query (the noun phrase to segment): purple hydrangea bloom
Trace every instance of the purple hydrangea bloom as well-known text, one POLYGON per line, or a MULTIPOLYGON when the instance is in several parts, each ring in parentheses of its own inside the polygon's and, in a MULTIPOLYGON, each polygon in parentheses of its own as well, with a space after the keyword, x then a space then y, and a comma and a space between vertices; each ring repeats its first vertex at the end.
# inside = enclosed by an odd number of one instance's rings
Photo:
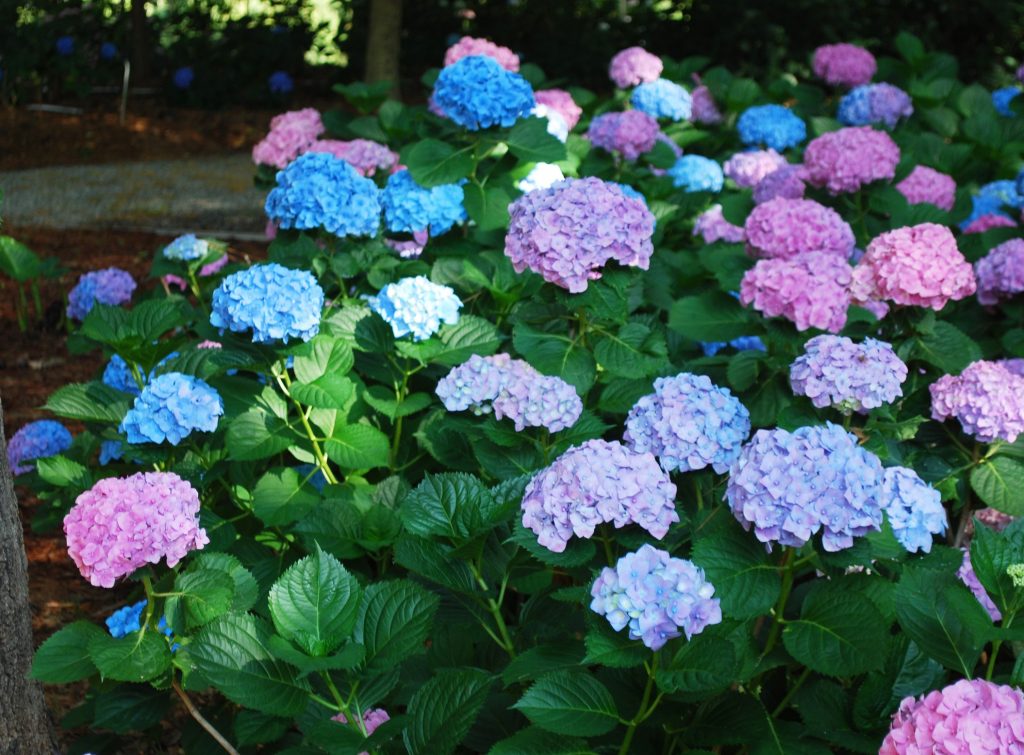
POLYGON ((176 445, 194 431, 212 432, 216 429, 219 417, 224 414, 224 405, 217 391, 202 380, 182 373, 170 372, 156 377, 145 387, 123 419, 119 431, 125 434, 129 443, 161 443, 165 441, 176 445))
POLYGON ((553 552, 562 552, 573 535, 590 538, 599 524, 610 521, 617 529, 634 522, 659 540, 666 535, 671 524, 680 521, 674 503, 676 488, 652 454, 635 452, 615 441, 590 440, 565 452, 529 482, 522 501, 523 525, 537 534, 539 543, 553 552))
POLYGON ((508 71, 490 56, 474 55, 462 58, 442 69, 435 83, 432 98, 433 102, 447 118, 466 129, 475 131, 495 126, 510 127, 520 118, 527 116, 536 104, 532 88, 526 79, 516 73, 508 71))
POLYGON ((769 175, 784 167, 788 164, 785 158, 773 149, 765 150, 752 150, 736 153, 723 164, 723 171, 726 177, 731 179, 742 188, 752 188, 756 186, 769 175))
POLYGON ((1000 438, 1011 443, 1024 431, 1024 378, 999 362, 979 360, 972 363, 958 376, 945 375, 929 386, 932 402, 932 418, 941 422, 949 418, 958 418, 965 433, 986 444, 1000 438))
POLYGON ((605 617, 617 632, 628 625, 630 639, 641 639, 647 647, 658 651, 668 640, 685 634, 688 640, 710 625, 720 623, 722 618, 719 599, 714 598, 714 586, 705 579, 704 572, 691 561, 672 557, 669 553, 644 544, 640 549, 619 559, 614 568, 605 567, 592 586, 591 610, 605 617))
POLYGON ((844 260, 849 257, 855 243, 854 234, 848 223, 834 210, 809 199, 791 199, 777 198, 757 205, 748 216, 744 225, 748 251, 752 256, 760 258, 788 258, 808 252, 831 253, 844 260))
POLYGON ((546 280, 574 293, 585 291, 590 280, 599 278, 601 269, 610 260, 647 270, 653 249, 652 238, 655 224, 654 217, 643 202, 627 197, 618 186, 592 177, 581 179, 567 179, 548 188, 532 191, 518 198, 509 208, 510 220, 505 242, 505 251, 517 273, 530 268, 546 280))
POLYGON ((844 96, 840 101, 838 109, 838 120, 846 126, 863 126, 875 124, 882 124, 892 129, 901 118, 909 118, 913 113, 913 106, 909 95, 899 87, 886 83, 873 83, 856 87, 844 96))
POLYGON ((985 256, 976 262, 974 268, 977 281, 977 295, 980 303, 986 305, 994 305, 1002 300, 1011 298, 1024 290, 1024 239, 1012 239, 996 246, 985 256))
POLYGON ((1001 620, 1002 616, 1000 611, 981 584, 974 571, 969 551, 966 547, 963 551, 963 561, 957 572, 957 576, 970 590, 975 597, 988 613, 994 622, 1001 620))
POLYGON ((804 153, 804 165, 806 169, 808 182, 813 186, 826 188, 833 195, 858 191, 867 184, 881 180, 893 180, 900 157, 900 149, 888 134, 868 126, 847 127, 820 135, 809 143, 804 153))
POLYGON ((622 112, 611 112, 600 115, 592 120, 587 132, 587 137, 595 146, 614 153, 620 153, 626 160, 634 160, 640 155, 649 151, 655 146, 660 129, 655 118, 639 110, 629 110, 622 112))
POLYGON ((857 412, 865 413, 869 410, 890 403, 903 394, 901 387, 908 374, 908 368, 888 344, 868 337, 860 345, 845 337, 825 334, 814 337, 805 344, 804 353, 793 362, 790 369, 790 379, 794 394, 807 396, 817 408, 831 406, 846 414, 857 412))
POLYGON ((633 451, 653 453, 666 471, 694 471, 710 466, 718 473, 725 473, 737 457, 751 427, 749 412, 729 390, 715 385, 707 376, 682 373, 673 377, 659 378, 654 381, 654 393, 641 397, 629 412, 625 424, 624 440, 633 451))
POLYGON ((754 187, 753 196, 755 204, 761 204, 777 198, 792 199, 803 199, 806 190, 805 173, 803 165, 792 165, 788 164, 768 174, 754 187))
POLYGON ((736 125, 741 141, 746 145, 769 147, 779 152, 803 142, 807 135, 805 123, 787 107, 775 104, 750 107, 741 114, 736 125))
POLYGON ((430 337, 439 329, 442 323, 452 325, 458 322, 462 302, 452 288, 434 283, 424 276, 414 276, 386 285, 377 295, 366 298, 370 308, 390 324, 396 339, 412 333, 414 341, 420 341, 430 337))
POLYGON ((746 235, 743 227, 734 225, 725 218, 721 204, 714 204, 698 216, 694 224, 693 235, 700 235, 707 245, 721 240, 730 243, 738 243, 746 240, 746 235))
POLYGON ((909 552, 930 552, 934 535, 944 535, 947 525, 947 514, 942 504, 939 492, 922 480, 913 469, 902 467, 891 467, 884 470, 882 496, 884 509, 898 541, 909 552))
POLYGON ((35 468, 34 460, 60 454, 72 445, 72 434, 60 423, 53 420, 38 420, 27 424, 14 433, 7 445, 7 457, 12 474, 17 475, 29 472, 35 468))
POLYGON ((373 176, 379 170, 392 170, 398 165, 398 155, 383 144, 370 140, 364 139, 343 140, 323 139, 313 142, 306 151, 313 153, 327 153, 346 161, 362 176, 373 176))
POLYGON ((757 539, 762 542, 801 547, 821 530, 824 550, 832 552, 851 547, 854 538, 880 528, 882 521, 882 466, 877 458, 859 446, 856 436, 828 422, 825 426, 802 427, 791 433, 783 429, 759 430, 745 447, 731 469, 725 496, 734 515, 747 530, 753 527, 757 539))
POLYGON ((117 306, 129 302, 137 284, 130 274, 122 269, 112 267, 83 274, 68 295, 67 316, 81 322, 96 303, 117 306))
POLYGON ((691 94, 692 104, 692 118, 695 122, 705 124, 716 124, 722 122, 722 116, 708 87, 703 85, 698 85, 691 94))
POLYGON ((868 83, 877 71, 877 64, 873 55, 867 49, 848 43, 839 43, 822 46, 816 49, 813 56, 813 70, 816 76, 833 85, 857 86, 868 83))
POLYGON ((724 182, 724 175, 721 167, 715 160, 700 155, 690 154, 679 158, 674 165, 667 170, 667 174, 672 180, 674 186, 688 193, 701 191, 714 192, 721 192, 724 182))
POLYGON ((253 343, 261 343, 282 341, 286 343, 293 337, 307 342, 319 332, 320 319, 325 295, 314 277, 310 272, 286 268, 273 262, 251 267, 228 276, 213 293, 210 324, 222 331, 227 328, 233 332, 253 331, 253 343))
POLYGON ((676 121, 688 120, 691 116, 692 106, 691 95, 680 85, 666 79, 660 78, 652 82, 646 82, 639 85, 633 90, 630 100, 633 107, 656 118, 666 118, 676 121))
POLYGON ((633 46, 622 50, 615 55, 610 62, 609 71, 610 78, 616 86, 622 89, 648 82, 653 82, 659 78, 663 69, 663 64, 660 58, 637 46, 633 46))

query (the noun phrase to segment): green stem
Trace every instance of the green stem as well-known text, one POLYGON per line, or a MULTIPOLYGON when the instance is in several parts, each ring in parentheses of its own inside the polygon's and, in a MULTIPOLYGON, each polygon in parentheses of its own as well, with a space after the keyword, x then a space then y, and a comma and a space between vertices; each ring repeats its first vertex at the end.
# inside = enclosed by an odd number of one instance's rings
POLYGON ((144 633, 149 627, 155 608, 155 594, 153 588, 151 577, 147 575, 142 577, 142 581, 147 600, 144 619, 141 624, 140 631, 140 635, 144 633))
MULTIPOLYGON (((394 470, 398 457, 404 417, 400 414, 395 421, 391 446, 390 461, 390 467, 394 470)), ((401 385, 396 387, 396 412, 405 399, 408 391, 408 383, 410 375, 409 371, 403 368, 403 377, 401 385)))
POLYGON ((650 664, 645 664, 648 676, 638 711, 629 724, 625 735, 617 755, 626 755, 629 751, 638 725, 648 717, 658 705, 661 699, 660 695, 648 709, 650 698, 653 691, 655 675, 658 663, 658 656, 654 655, 650 664))
POLYGON ((703 497, 701 491, 699 482, 695 476, 694 481, 694 489, 696 498, 697 508, 698 512, 702 512, 703 508, 703 497))
POLYGON ((601 524, 598 528, 599 535, 603 545, 608 566, 615 568, 614 567, 616 563, 612 548, 611 540, 605 524, 601 524))
MULTIPOLYGON (((512 658, 516 657, 513 640, 501 612, 501 605, 489 595, 487 595, 485 604, 496 625, 499 636, 495 637, 485 625, 484 627, 501 648, 512 658)), ((483 577, 479 566, 475 563, 470 563, 471 570, 478 584, 485 593, 489 593, 489 588, 483 577)), ((503 599, 505 586, 503 585, 500 594, 503 599)))
POLYGON ((794 696, 804 683, 811 673, 811 668, 805 668, 801 675, 788 691, 780 702, 776 707, 771 714, 772 719, 777 717, 788 705, 794 696))
MULTIPOLYGON (((1002 640, 994 640, 992 646, 991 655, 987 666, 985 679, 990 682, 994 674, 996 660, 1002 645, 1002 640)), ((1004 624, 1004 628, 1009 629, 1016 615, 1016 613, 1007 618, 1004 624)))
POLYGON ((794 579, 793 550, 786 547, 786 553, 780 565, 784 569, 783 578, 779 599, 773 611, 774 621, 761 656, 766 657, 774 647, 778 639, 784 621, 783 616, 785 606, 792 588, 794 579))
POLYGON ((306 415, 303 405, 292 397, 289 389, 291 382, 286 370, 280 375, 275 375, 276 380, 284 393, 292 402, 295 406, 307 437, 312 444, 314 455, 325 478, 331 484, 338 484, 338 479, 331 470, 329 462, 320 445, 306 415))

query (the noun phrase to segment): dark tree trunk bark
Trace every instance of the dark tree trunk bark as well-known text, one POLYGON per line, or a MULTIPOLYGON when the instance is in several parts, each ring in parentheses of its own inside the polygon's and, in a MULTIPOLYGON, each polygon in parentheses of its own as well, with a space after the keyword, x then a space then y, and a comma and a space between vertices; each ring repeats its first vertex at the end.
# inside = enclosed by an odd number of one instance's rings
POLYGON ((31 616, 28 594, 27 561, 25 553, 19 511, 7 458, 2 409, 0 404, 0 755, 42 755, 60 752, 53 727, 40 686, 28 677, 34 650, 31 616))
POLYGON ((392 96, 400 98, 400 45, 402 18, 402 0, 371 0, 365 66, 367 81, 371 83, 387 81, 393 83, 392 96))
POLYGON ((132 77, 132 82, 142 82, 148 80, 151 73, 152 47, 150 43, 145 0, 132 0, 130 11, 130 34, 132 77))

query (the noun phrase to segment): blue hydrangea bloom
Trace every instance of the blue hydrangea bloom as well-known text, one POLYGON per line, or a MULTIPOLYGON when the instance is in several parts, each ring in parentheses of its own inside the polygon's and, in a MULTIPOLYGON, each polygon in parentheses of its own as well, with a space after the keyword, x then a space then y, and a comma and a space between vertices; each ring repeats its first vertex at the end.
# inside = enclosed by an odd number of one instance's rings
POLYGON ((276 94, 287 94, 293 91, 294 87, 294 83, 292 78, 287 72, 279 70, 271 74, 268 78, 268 87, 271 93, 276 94))
POLYGON ((700 345, 705 356, 713 356, 726 347, 730 347, 738 351, 748 350, 767 351, 767 348, 763 341, 757 336, 743 336, 728 342, 701 342, 700 345))
POLYGON ((117 57, 119 50, 116 44, 109 42, 104 42, 101 46, 99 52, 100 58, 104 60, 112 60, 117 57))
MULTIPOLYGON (((105 622, 111 635, 115 638, 122 638, 140 630, 142 615, 149 601, 145 599, 134 604, 122 607, 109 616, 105 622)), ((161 615, 157 629, 168 638, 173 637, 173 632, 167 624, 165 618, 161 615)), ((177 643, 171 643, 171 651, 174 652, 181 646, 177 643)))
POLYGON ((715 160, 698 155, 684 155, 667 171, 667 175, 671 178, 675 187, 680 188, 689 193, 701 191, 716 192, 721 191, 724 181, 724 176, 721 166, 715 160))
POLYGON ((445 184, 426 189, 415 182, 408 170, 403 170, 390 175, 381 196, 386 228, 392 232, 414 233, 429 230, 430 236, 439 236, 450 230, 454 224, 464 222, 467 216, 463 203, 464 190, 459 184, 445 184))
POLYGON ((788 108, 775 104, 750 107, 742 113, 737 122, 737 128, 742 142, 746 145, 753 145, 769 147, 781 152, 804 141, 806 137, 806 124, 788 108))
POLYGON ((55 45, 57 53, 62 56, 69 56, 74 52, 75 46, 75 41, 73 37, 68 35, 64 35, 57 39, 55 45))
POLYGON ((1021 94, 1021 89, 1016 86, 1011 86, 992 91, 992 101, 995 108, 999 114, 1005 117, 1015 117, 1015 112, 1011 108, 1011 104, 1014 99, 1021 94))
POLYGON ((456 324, 462 303, 451 287, 431 283, 425 276, 416 276, 388 284, 376 296, 366 297, 370 308, 391 325, 395 337, 402 337, 411 333, 415 341, 425 340, 436 332, 442 323, 456 324))
POLYGON ((117 390, 137 396, 142 392, 136 381, 129 366, 123 358, 116 354, 111 357, 104 370, 102 378, 103 383, 117 390))
POLYGON ((116 440, 101 441, 99 456, 99 462, 101 466, 105 466, 113 461, 120 460, 123 456, 123 449, 120 441, 116 440))
POLYGON ((305 230, 323 228, 336 236, 374 236, 378 231, 381 211, 380 192, 372 180, 362 176, 346 161, 327 153, 305 153, 276 175, 277 185, 268 195, 265 205, 266 215, 282 228, 305 230))
POLYGON ((1016 193, 1021 196, 1024 196, 1024 170, 1021 170, 1018 174, 1015 184, 1016 193))
POLYGON ((475 131, 495 126, 510 127, 520 118, 528 116, 536 104, 532 88, 522 76, 505 70, 499 63, 487 56, 468 56, 442 69, 435 83, 432 98, 434 103, 448 118, 464 128, 475 131))
POLYGON ((681 85, 666 79, 660 78, 652 82, 641 83, 633 90, 630 100, 633 107, 656 118, 667 118, 677 122, 690 119, 692 111, 692 97, 681 85))
POLYGON ((609 182, 621 189, 622 193, 626 195, 629 198, 638 200, 644 203, 645 208, 647 205, 647 201, 645 196, 638 190, 628 184, 616 182, 609 182))
POLYGON ((838 110, 838 120, 846 126, 857 126, 881 124, 893 129, 900 118, 909 117, 913 112, 912 102, 908 94, 898 87, 885 83, 873 83, 856 87, 840 99, 838 110))
POLYGON ((212 432, 216 429, 219 417, 224 413, 223 401, 217 392, 203 380, 177 372, 170 372, 156 377, 145 387, 123 419, 119 429, 126 437, 129 443, 161 443, 165 441, 175 445, 194 431, 212 432))
POLYGON ((84 273, 68 295, 67 316, 78 321, 83 320, 96 302, 107 305, 116 306, 129 302, 137 284, 129 273, 114 267, 84 273))
POLYGON ((209 252, 209 243, 204 239, 199 239, 193 234, 186 234, 176 238, 163 249, 163 257, 179 261, 193 261, 203 258, 209 252))
POLYGON ((60 454, 72 445, 72 434, 59 422, 52 420, 38 420, 27 424, 18 430, 10 439, 7 446, 8 463, 14 476, 29 472, 35 469, 34 460, 60 454))
POLYGON ((882 498, 885 510, 897 539, 908 552, 930 552, 934 535, 944 535, 947 525, 947 517, 939 492, 922 480, 913 469, 902 467, 892 467, 884 470, 882 498))
POLYGON ((1002 201, 995 197, 982 197, 976 195, 972 197, 972 210, 968 217, 958 224, 961 230, 965 230, 968 227, 977 219, 986 215, 998 215, 1012 220, 1010 215, 1002 209, 1004 205, 1002 201))
POLYGON ((1004 179, 990 182, 980 187, 976 195, 980 199, 995 202, 1018 209, 1024 208, 1024 196, 1017 189, 1017 184, 1015 180, 1004 179))
POLYGON ((638 550, 619 559, 614 568, 605 566, 592 587, 591 610, 605 617, 615 630, 619 631, 628 626, 630 639, 641 639, 647 647, 657 651, 670 639, 685 635, 688 640, 709 626, 721 622, 722 616, 719 599, 714 598, 714 586, 705 579, 704 571, 690 561, 673 557, 667 552, 645 544, 638 550))
POLYGON ((195 75, 193 68, 190 66, 184 66, 175 70, 172 80, 176 88, 184 90, 189 88, 194 81, 195 75))
POLYGON ((253 331, 252 342, 261 343, 281 341, 286 343, 293 338, 309 342, 319 331, 321 314, 324 304, 324 293, 313 275, 306 271, 290 269, 275 263, 268 263, 251 267, 228 276, 214 291, 210 324, 222 330, 228 329, 234 332, 253 331))

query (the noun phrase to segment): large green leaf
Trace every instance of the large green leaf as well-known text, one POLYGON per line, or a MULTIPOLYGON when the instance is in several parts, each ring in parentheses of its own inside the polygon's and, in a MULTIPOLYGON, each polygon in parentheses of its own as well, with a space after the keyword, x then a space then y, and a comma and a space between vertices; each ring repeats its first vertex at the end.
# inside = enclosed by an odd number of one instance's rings
POLYGON ((533 727, 519 730, 512 736, 498 742, 488 751, 488 755, 592 755, 593 751, 584 740, 560 735, 533 727))
POLYGON ((501 186, 492 186, 485 188, 477 183, 469 183, 464 188, 464 202, 467 214, 476 223, 480 230, 487 231, 501 229, 507 226, 509 219, 508 207, 512 200, 511 194, 501 186))
POLYGON ((613 696, 602 683, 584 671, 556 671, 541 678, 530 687, 513 707, 519 710, 534 724, 552 732, 576 736, 599 736, 612 730, 618 723, 618 714, 613 696))
POLYGON ((365 590, 360 613, 355 629, 355 639, 366 648, 366 665, 377 670, 391 668, 412 655, 425 651, 425 646, 439 602, 438 598, 420 586, 408 580, 391 580, 373 583, 365 590))
POLYGON ((118 424, 132 406, 132 397, 100 382, 67 384, 51 394, 43 408, 58 416, 83 421, 91 421, 118 424))
POLYGON ((558 333, 549 333, 535 329, 521 323, 514 326, 513 341, 516 348, 530 364, 543 373, 560 377, 575 386, 581 395, 586 393, 593 384, 596 376, 596 366, 594 358, 584 346, 580 338, 558 333))
POLYGON ((983 461, 971 471, 970 478, 971 487, 984 502, 993 508, 1013 516, 1024 516, 1024 462, 1010 456, 998 455, 983 461))
POLYGON ((333 374, 326 374, 309 383, 295 382, 290 387, 291 396, 296 400, 305 405, 319 408, 334 409, 345 409, 352 401, 356 392, 355 382, 345 376, 333 374))
POLYGON ((657 375, 668 366, 667 351, 664 335, 639 322, 629 322, 622 326, 617 333, 605 332, 594 343, 594 355, 600 365, 612 375, 628 378, 642 378, 657 375))
POLYGON ((234 597, 235 581, 229 574, 223 571, 211 569, 200 569, 181 573, 175 580, 175 592, 179 594, 165 603, 165 613, 173 615, 175 608, 172 604, 172 600, 181 601, 189 626, 198 627, 204 625, 231 610, 234 597))
POLYGON ((321 496, 311 486, 302 484, 303 476, 293 467, 271 469, 262 476, 252 491, 253 503, 253 512, 268 526, 279 526, 289 524, 306 516, 319 501, 321 496))
POLYGON ((501 344, 502 338, 494 324, 481 317, 467 314, 461 316, 456 324, 443 326, 438 335, 441 345, 431 356, 429 361, 446 366, 455 366, 461 364, 474 354, 485 355, 493 354, 501 344))
POLYGON ((86 467, 60 454, 55 456, 40 458, 35 461, 36 469, 40 477, 47 482, 57 487, 70 487, 80 489, 85 489, 91 487, 93 480, 92 475, 86 467))
POLYGON ((1024 607, 1024 591, 1015 585, 1007 570, 1012 565, 1024 563, 1024 526, 1017 523, 1002 532, 996 532, 975 520, 975 532, 970 544, 970 560, 976 576, 1003 615, 1008 616, 1015 614, 1024 607))
POLYGON ((120 733, 146 729, 160 722, 168 711, 172 699, 166 693, 147 685, 131 684, 121 684, 111 689, 99 692, 95 700, 95 710, 92 726, 107 729, 120 733))
POLYGON ((329 458, 344 469, 357 470, 388 466, 390 450, 388 437, 378 429, 366 424, 353 424, 336 427, 325 445, 325 450, 329 458))
POLYGON ((723 293, 717 292, 708 292, 694 296, 687 296, 679 299, 672 307, 669 314, 669 328, 695 341, 728 341, 750 334, 755 328, 749 315, 735 299, 723 293))
POLYGON ((84 621, 76 621, 62 628, 48 638, 37 650, 33 660, 30 674, 33 679, 52 684, 63 684, 84 679, 96 673, 97 669, 89 654, 89 645, 94 638, 106 636, 106 632, 90 622, 84 621))
POLYGON ((191 555, 188 572, 211 570, 227 574, 233 582, 231 611, 244 612, 254 605, 258 597, 259 587, 255 579, 236 557, 226 553, 204 551, 191 555))
POLYGON ((119 681, 142 682, 157 678, 171 666, 171 653, 165 636, 151 628, 145 632, 136 632, 121 638, 114 638, 104 633, 93 637, 89 643, 89 655, 103 678, 119 681))
POLYGON ((263 459, 284 451, 297 440, 282 420, 258 408, 253 408, 236 417, 228 425, 226 444, 232 460, 239 461, 251 461, 263 459))
POLYGON ((455 182, 470 175, 474 168, 472 145, 457 149, 447 143, 433 139, 426 139, 407 146, 401 152, 401 163, 407 167, 412 177, 417 183, 426 188, 455 182))
POLYGON ((492 680, 489 674, 477 669, 450 669, 441 671, 417 690, 408 703, 409 722, 404 731, 405 744, 410 755, 446 755, 453 752, 472 726, 485 702, 492 680))
POLYGON ((354 364, 353 348, 344 340, 325 334, 319 334, 310 341, 308 353, 296 356, 294 360, 293 367, 297 380, 306 383, 311 383, 326 375, 342 376, 349 372, 354 364))
POLYGON ((723 613, 729 617, 741 619, 756 617, 766 613, 777 601, 781 587, 779 572, 760 543, 730 518, 704 535, 698 537, 692 551, 692 561, 705 570, 708 579, 715 588, 715 596, 720 599, 723 613))
POLYGON ((547 132, 547 119, 536 117, 529 117, 518 121, 512 128, 507 139, 509 150, 517 157, 524 162, 556 162, 566 159, 566 147, 560 140, 547 132))
POLYGON ((671 663, 664 668, 658 670, 656 680, 660 690, 670 693, 684 693, 708 696, 729 687, 736 678, 736 655, 732 643, 725 639, 711 635, 701 634, 688 641, 676 654, 671 663))
POLYGON ((918 336, 914 355, 948 373, 958 373, 971 363, 981 358, 981 350, 977 343, 955 326, 945 321, 936 321, 934 327, 929 333, 918 336))
POLYGON ((0 272, 18 282, 26 282, 40 276, 42 269, 42 260, 22 243, 8 236, 0 236, 0 272))
POLYGON ((414 489, 408 493, 401 505, 401 515, 406 530, 420 536, 438 535, 458 540, 471 538, 509 516, 518 506, 518 502, 498 502, 478 478, 464 473, 443 473, 436 475, 429 475, 414 489))

